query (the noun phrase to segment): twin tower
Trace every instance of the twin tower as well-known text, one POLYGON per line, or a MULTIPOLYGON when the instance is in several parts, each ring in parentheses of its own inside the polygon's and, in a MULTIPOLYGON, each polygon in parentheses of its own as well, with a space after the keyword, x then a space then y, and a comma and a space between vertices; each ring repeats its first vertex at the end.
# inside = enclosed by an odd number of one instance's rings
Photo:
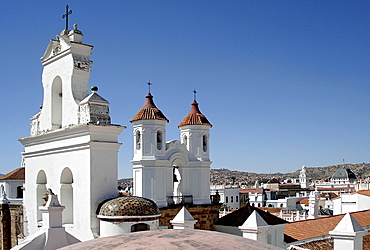
MULTIPOLYGON (((25 148, 22 154, 26 173, 24 203, 28 234, 36 233, 42 222, 42 215, 39 208, 44 205, 43 195, 50 187, 65 208, 62 222, 67 232, 81 241, 92 239, 100 236, 99 220, 95 214, 100 203, 117 195, 118 165, 117 153, 120 146, 118 136, 125 127, 112 124, 109 113, 109 102, 99 95, 96 88, 92 88, 92 93, 88 94, 88 83, 91 65, 90 57, 93 46, 82 43, 82 33, 75 25, 73 30, 64 30, 55 40, 51 40, 41 60, 43 65, 42 82, 44 93, 42 109, 31 120, 30 136, 20 139, 25 148)), ((134 195, 154 200, 160 208, 177 203, 210 204, 210 174, 209 143, 211 125, 205 116, 199 111, 198 104, 194 99, 190 112, 179 125, 181 141, 166 141, 166 126, 168 120, 153 102, 153 97, 149 92, 143 106, 131 121, 134 129, 134 152, 133 161, 134 195)))

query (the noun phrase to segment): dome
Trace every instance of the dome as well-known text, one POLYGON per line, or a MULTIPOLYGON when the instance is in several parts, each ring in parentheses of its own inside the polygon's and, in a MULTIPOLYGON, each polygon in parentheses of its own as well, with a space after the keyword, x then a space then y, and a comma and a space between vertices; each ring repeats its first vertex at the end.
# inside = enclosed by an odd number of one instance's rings
POLYGON ((198 105, 198 104, 194 99, 194 102, 190 105, 192 105, 189 114, 184 117, 184 118, 178 126, 179 127, 185 126, 188 125, 205 125, 210 126, 212 127, 211 123, 208 120, 200 111, 198 105))
POLYGON ((185 229, 181 230, 177 229, 166 229, 162 230, 157 230, 138 232, 108 237, 103 237, 70 245, 60 249, 63 250, 70 250, 95 249, 99 248, 100 249, 239 249, 262 250, 277 250, 281 248, 254 240, 230 234, 204 230, 185 229))
POLYGON ((100 204, 100 208, 98 214, 99 217, 111 217, 115 216, 126 217, 156 217, 160 215, 159 210, 157 204, 153 201, 149 199, 140 197, 132 196, 126 197, 120 197, 104 201, 104 202, 100 204))
POLYGON ((140 120, 164 120, 168 123, 169 121, 164 115, 155 105, 153 100, 153 96, 149 93, 148 94, 146 97, 146 99, 143 106, 132 119, 130 122, 132 122, 140 120))
POLYGON ((355 180, 357 179, 355 175, 350 169, 342 168, 340 169, 339 169, 333 174, 332 179, 342 179, 355 180))

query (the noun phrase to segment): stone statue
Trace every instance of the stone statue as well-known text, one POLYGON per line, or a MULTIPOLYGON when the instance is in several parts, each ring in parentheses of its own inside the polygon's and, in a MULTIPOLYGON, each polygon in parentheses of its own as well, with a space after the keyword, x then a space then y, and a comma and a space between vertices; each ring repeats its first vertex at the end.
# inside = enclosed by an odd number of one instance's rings
POLYGON ((48 200, 48 196, 50 195, 54 195, 54 194, 50 188, 48 188, 47 192, 44 193, 42 197, 42 198, 44 201, 43 206, 45 206, 48 200))

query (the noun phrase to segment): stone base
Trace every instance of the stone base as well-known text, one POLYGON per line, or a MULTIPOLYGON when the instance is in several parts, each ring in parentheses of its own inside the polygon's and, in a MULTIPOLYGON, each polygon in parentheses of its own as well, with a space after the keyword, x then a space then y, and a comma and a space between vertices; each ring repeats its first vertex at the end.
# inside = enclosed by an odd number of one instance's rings
POLYGON ((215 221, 219 218, 219 211, 221 204, 207 204, 203 205, 175 205, 175 206, 159 208, 161 215, 159 219, 159 226, 167 226, 171 229, 173 228, 169 220, 173 220, 182 207, 185 206, 185 207, 197 222, 194 226, 195 229, 210 230, 215 230, 213 225, 215 221))

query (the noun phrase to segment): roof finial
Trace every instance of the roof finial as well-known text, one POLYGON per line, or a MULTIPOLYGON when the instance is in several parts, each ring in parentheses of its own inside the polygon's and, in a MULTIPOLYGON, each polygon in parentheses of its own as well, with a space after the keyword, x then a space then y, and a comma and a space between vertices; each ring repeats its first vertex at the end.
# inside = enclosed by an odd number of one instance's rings
POLYGON ((62 15, 63 20, 65 17, 66 19, 66 26, 65 30, 68 30, 68 17, 71 13, 72 15, 72 10, 69 10, 69 6, 67 4, 66 6, 66 13, 62 15))
POLYGON ((147 84, 148 86, 149 92, 148 92, 150 95, 150 86, 153 84, 149 82, 151 81, 149 80, 147 84))
POLYGON ((193 90, 194 96, 194 100, 196 103, 196 93, 197 93, 196 89, 193 90))

